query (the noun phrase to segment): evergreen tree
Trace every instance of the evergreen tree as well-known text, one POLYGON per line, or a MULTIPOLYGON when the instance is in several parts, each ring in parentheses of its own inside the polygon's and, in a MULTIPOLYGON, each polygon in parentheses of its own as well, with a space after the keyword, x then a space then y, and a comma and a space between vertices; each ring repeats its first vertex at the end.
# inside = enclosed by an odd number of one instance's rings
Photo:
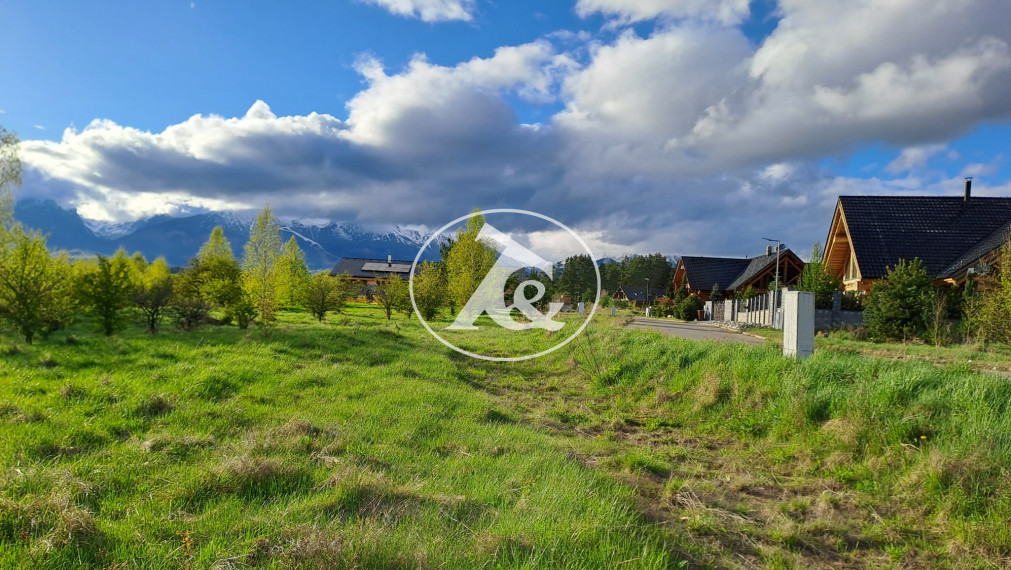
POLYGON ((885 278, 874 283, 865 301, 864 322, 869 334, 876 340, 906 340, 923 334, 926 329, 926 316, 930 308, 932 297, 932 287, 930 278, 919 259, 915 259, 908 263, 902 259, 894 268, 888 268, 885 278))
POLYGON ((597 278, 594 266, 595 263, 589 255, 584 254, 569 257, 565 261, 558 279, 558 289, 571 297, 573 302, 583 301, 592 302, 597 285, 597 278), (588 290, 590 299, 585 298, 588 290))
POLYGON ((249 240, 245 246, 243 262, 244 280, 243 287, 259 315, 259 322, 264 328, 266 334, 266 327, 276 322, 276 312, 278 301, 278 260, 281 254, 281 245, 279 224, 268 204, 258 215, 251 229, 249 240))
POLYGON ((197 254, 197 258, 202 261, 206 261, 215 258, 221 258, 234 259, 234 254, 230 243, 225 236, 221 226, 216 226, 213 229, 207 241, 202 245, 197 254))
POLYGON ((603 264, 599 268, 601 275, 601 287, 609 294, 613 294, 621 285, 624 274, 624 269, 621 264, 612 262, 603 264))
POLYGON ((645 287, 645 279, 649 279, 650 291, 666 292, 672 280, 672 268, 668 259, 661 252, 648 255, 640 256, 628 260, 624 276, 624 284, 635 287, 645 287))

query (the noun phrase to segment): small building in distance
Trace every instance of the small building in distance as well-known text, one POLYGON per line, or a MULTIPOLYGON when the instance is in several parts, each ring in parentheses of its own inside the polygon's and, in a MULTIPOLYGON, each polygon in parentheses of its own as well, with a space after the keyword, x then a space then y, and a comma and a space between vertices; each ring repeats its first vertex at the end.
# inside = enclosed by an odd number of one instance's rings
MULTIPOLYGON (((694 293, 704 300, 710 300, 713 286, 717 284, 723 293, 740 293, 751 287, 757 293, 765 292, 775 287, 777 252, 768 246, 764 255, 750 258, 735 258, 700 256, 683 256, 679 259, 674 271, 673 286, 675 290, 684 285, 689 293, 694 293)), ((779 266, 779 284, 784 287, 795 284, 799 280, 805 264, 795 253, 788 249, 782 249, 778 252, 779 266)))
POLYGON ((824 262, 843 282, 844 290, 868 292, 873 282, 886 276, 888 267, 893 267, 901 260, 911 261, 918 258, 930 276, 941 283, 960 284, 965 283, 966 275, 995 257, 997 249, 1011 237, 1011 197, 971 197, 971 179, 967 179, 964 196, 943 197, 877 196, 839 196, 825 245, 824 262))
POLYGON ((346 274, 350 276, 352 280, 360 282, 366 285, 375 285, 377 279, 382 279, 396 275, 406 280, 410 278, 413 261, 395 260, 390 255, 386 260, 378 259, 355 258, 349 257, 342 258, 330 272, 331 277, 346 274))
MULTIPOLYGON (((619 286, 611 296, 615 300, 631 302, 635 306, 645 306, 647 298, 647 292, 645 287, 619 286)), ((657 289, 651 287, 648 292, 648 297, 650 302, 665 295, 664 285, 657 289)))

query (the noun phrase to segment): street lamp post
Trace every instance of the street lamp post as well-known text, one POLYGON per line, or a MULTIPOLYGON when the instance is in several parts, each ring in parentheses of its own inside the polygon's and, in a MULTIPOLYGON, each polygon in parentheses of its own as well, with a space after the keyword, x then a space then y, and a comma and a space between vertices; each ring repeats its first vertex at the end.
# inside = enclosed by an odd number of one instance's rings
POLYGON ((767 238, 763 238, 764 240, 777 243, 776 250, 775 286, 774 287, 772 301, 772 312, 773 328, 775 328, 777 304, 777 297, 779 289, 779 274, 780 260, 781 240, 767 238))
POLYGON ((650 311, 649 294, 649 277, 645 278, 646 288, 645 303, 647 316, 649 316, 650 311))

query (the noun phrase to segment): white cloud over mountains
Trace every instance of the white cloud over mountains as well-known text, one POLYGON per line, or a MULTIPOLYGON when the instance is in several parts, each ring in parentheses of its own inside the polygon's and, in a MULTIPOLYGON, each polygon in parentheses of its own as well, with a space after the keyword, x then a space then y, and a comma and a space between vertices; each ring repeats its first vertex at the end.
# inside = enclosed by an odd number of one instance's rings
MULTIPOLYGON (((955 181, 904 178, 891 181, 830 178, 812 165, 821 157, 844 155, 863 144, 878 143, 908 149, 887 170, 898 176, 920 166, 942 151, 942 144, 984 122, 1011 119, 1011 18, 1003 0, 855 0, 848 2, 781 0, 776 30, 757 46, 735 26, 748 15, 748 2, 580 0, 575 8, 582 14, 601 12, 619 21, 658 19, 654 32, 644 38, 630 29, 580 41, 578 46, 546 39, 498 49, 492 56, 441 67, 418 55, 403 70, 386 70, 378 59, 360 59, 356 66, 366 86, 347 102, 344 119, 330 114, 278 117, 260 100, 242 117, 195 116, 153 134, 99 119, 81 131, 67 130, 60 142, 26 141, 22 157, 32 171, 25 190, 58 197, 95 217, 118 219, 171 211, 173 204, 211 208, 255 207, 268 200, 282 213, 438 225, 474 208, 513 207, 542 211, 592 235, 603 253, 620 254, 619 248, 688 253, 744 253, 740 242, 773 233, 787 241, 821 239, 837 192, 917 191, 958 193, 955 181), (534 103, 556 103, 562 109, 544 124, 521 124, 511 102, 518 98, 534 103)), ((447 1, 381 3, 401 7, 469 5, 447 1)))

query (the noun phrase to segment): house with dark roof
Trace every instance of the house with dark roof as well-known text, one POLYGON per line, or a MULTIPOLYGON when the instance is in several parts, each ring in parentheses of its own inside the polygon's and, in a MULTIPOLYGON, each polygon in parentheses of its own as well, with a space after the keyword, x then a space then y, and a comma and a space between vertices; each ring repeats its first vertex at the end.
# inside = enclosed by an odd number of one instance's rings
POLYGON ((375 285, 377 279, 381 279, 396 275, 406 280, 410 278, 413 261, 395 260, 390 255, 386 260, 378 259, 354 258, 346 257, 341 259, 330 272, 331 277, 346 274, 350 276, 352 280, 361 282, 367 285, 375 285))
MULTIPOLYGON (((645 287, 619 286, 612 295, 612 299, 627 301, 639 306, 644 305, 647 299, 647 291, 645 287)), ((656 299, 665 295, 664 285, 659 288, 650 288, 648 292, 648 298, 651 302, 656 299)))
POLYGON ((1011 237, 1011 197, 971 197, 971 180, 967 179, 964 197, 850 196, 839 196, 827 238, 824 257, 827 266, 842 280, 846 291, 868 291, 875 280, 885 277, 888 268, 893 267, 901 260, 911 261, 919 257, 929 275, 941 283, 962 284, 968 273, 995 256, 996 250, 1011 237))
POLYGON ((778 253, 769 246, 764 255, 748 258, 735 258, 700 256, 682 256, 674 270, 673 287, 677 289, 684 285, 689 293, 697 294, 702 300, 709 300, 714 286, 718 284, 720 291, 739 293, 751 287, 757 292, 764 292, 774 288, 778 257, 779 263, 779 282, 781 286, 790 286, 798 281, 805 264, 795 253, 788 249, 781 249, 778 253))

